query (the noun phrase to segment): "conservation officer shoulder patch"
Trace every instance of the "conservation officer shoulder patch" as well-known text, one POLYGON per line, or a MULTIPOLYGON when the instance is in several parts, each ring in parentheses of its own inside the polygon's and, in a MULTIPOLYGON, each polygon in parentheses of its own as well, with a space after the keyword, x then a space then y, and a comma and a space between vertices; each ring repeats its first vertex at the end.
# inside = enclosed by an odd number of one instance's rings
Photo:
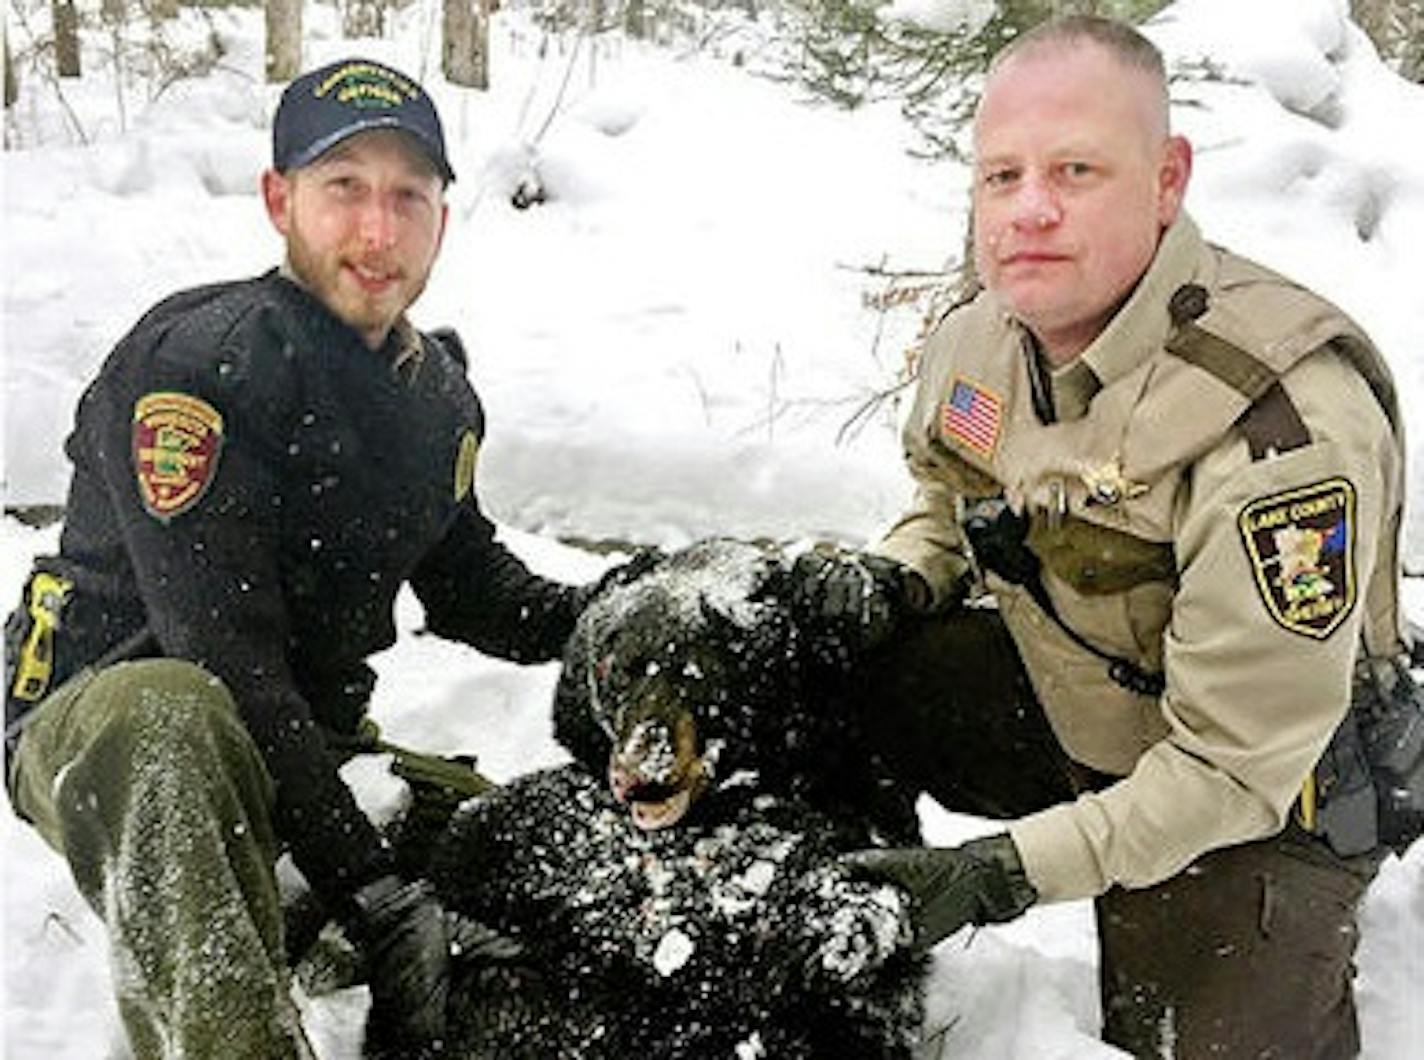
POLYGON ((997 444, 1001 424, 1002 402, 998 395, 985 388, 958 376, 953 382, 950 393, 941 408, 941 432, 946 439, 956 441, 987 458, 992 457, 997 444))
POLYGON ((1252 501, 1240 513, 1238 523, 1257 585, 1269 613, 1278 624, 1293 632, 1322 640, 1328 637, 1349 614, 1358 596, 1353 556, 1356 527, 1356 496, 1353 484, 1342 478, 1333 478, 1315 484, 1278 493, 1252 501))
POLYGON ((223 417, 214 407, 199 398, 179 392, 152 392, 138 399, 134 408, 132 435, 132 452, 141 500, 149 514, 165 522, 193 507, 210 485, 215 473, 223 437, 223 417))

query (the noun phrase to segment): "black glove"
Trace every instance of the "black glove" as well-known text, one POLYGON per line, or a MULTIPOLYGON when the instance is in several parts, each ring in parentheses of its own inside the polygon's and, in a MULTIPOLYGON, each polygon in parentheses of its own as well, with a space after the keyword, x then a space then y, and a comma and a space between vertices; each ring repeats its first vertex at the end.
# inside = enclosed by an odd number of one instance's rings
POLYGON ((915 570, 888 558, 864 552, 818 547, 798 555, 792 566, 792 607, 797 616, 815 626, 851 634, 857 647, 870 648, 886 641, 902 615, 929 610, 931 594, 928 584, 915 570))
POLYGON ((855 876, 892 882, 910 892, 914 903, 915 949, 923 952, 967 924, 997 923, 1015 919, 1036 902, 1038 894, 1027 878, 1012 839, 1005 833, 946 848, 871 849, 852 852, 841 859, 855 876))
POLYGON ((391 1055, 427 1057, 443 1052, 449 977, 449 937, 444 912, 426 880, 405 881, 394 875, 385 875, 362 887, 352 898, 354 909, 346 922, 353 941, 365 951, 372 1001, 367 1023, 367 1046, 373 1051, 384 1050, 391 1055))
POLYGON ((605 570, 599 578, 574 590, 575 613, 579 613, 606 590, 614 586, 627 584, 651 570, 666 557, 657 547, 637 547, 630 558, 605 570))

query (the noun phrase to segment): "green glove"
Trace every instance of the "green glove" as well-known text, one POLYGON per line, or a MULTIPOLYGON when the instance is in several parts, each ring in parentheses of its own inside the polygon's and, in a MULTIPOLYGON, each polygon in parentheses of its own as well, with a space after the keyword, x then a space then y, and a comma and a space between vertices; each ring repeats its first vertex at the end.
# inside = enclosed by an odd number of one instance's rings
POLYGON ((417 793, 437 794, 455 803, 493 790, 497 785, 476 770, 476 759, 470 755, 443 756, 421 752, 383 740, 379 726, 370 716, 364 716, 353 733, 343 733, 327 730, 325 736, 328 746, 342 762, 358 754, 390 754, 393 758, 390 769, 394 775, 408 782, 417 793))
POLYGON ((474 756, 441 756, 419 752, 382 741, 378 750, 393 755, 390 770, 392 774, 408 782, 419 798, 423 788, 436 793, 455 804, 465 799, 485 794, 498 786, 476 770, 474 756))
POLYGON ((1003 922, 1016 918, 1034 904, 1039 895, 1028 880, 1013 841, 1007 834, 998 834, 951 848, 870 849, 852 852, 841 859, 855 876, 882 880, 900 886, 911 894, 914 904, 915 949, 924 952, 965 925, 1003 922))

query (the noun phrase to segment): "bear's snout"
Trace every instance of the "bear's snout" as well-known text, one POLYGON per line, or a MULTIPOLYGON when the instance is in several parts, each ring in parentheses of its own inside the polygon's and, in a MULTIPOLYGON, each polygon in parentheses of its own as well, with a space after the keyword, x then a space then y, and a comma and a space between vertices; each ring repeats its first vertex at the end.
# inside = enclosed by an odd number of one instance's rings
POLYGON ((695 722, 689 713, 679 712, 672 717, 646 716, 630 723, 615 743, 608 766, 608 783, 613 797, 621 804, 628 806, 635 826, 649 830, 671 826, 683 817, 706 786, 706 767, 700 756, 695 722))

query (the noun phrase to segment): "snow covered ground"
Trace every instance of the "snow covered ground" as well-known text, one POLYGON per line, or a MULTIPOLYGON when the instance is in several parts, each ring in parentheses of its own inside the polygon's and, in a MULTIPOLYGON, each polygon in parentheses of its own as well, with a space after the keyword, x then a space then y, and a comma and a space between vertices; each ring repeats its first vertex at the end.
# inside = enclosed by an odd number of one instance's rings
MULTIPOLYGON (((400 13, 390 40, 341 41, 331 8, 307 6, 309 64, 360 51, 421 75, 443 105, 456 171, 450 236, 416 320, 460 328, 491 423, 480 466, 481 496, 534 566, 570 580, 591 576, 603 561, 551 541, 554 535, 678 545, 712 533, 871 540, 907 497, 891 403, 842 436, 842 428, 865 399, 892 384, 919 319, 914 306, 879 315, 864 304, 885 286, 864 268, 937 269, 959 251, 966 177, 962 168, 910 158, 913 135, 888 106, 849 114, 800 104, 789 88, 754 78, 728 61, 736 40, 686 55, 616 41, 548 42, 515 12, 495 18, 494 90, 475 95, 439 83, 435 3, 423 0, 400 13), (551 200, 526 212, 510 207, 507 194, 534 167, 551 200)), ((68 470, 60 449, 79 390, 113 343, 154 300, 181 286, 257 272, 279 255, 255 192, 276 92, 261 82, 261 22, 253 10, 215 9, 211 17, 227 53, 211 77, 175 83, 150 103, 142 80, 128 85, 121 113, 111 67, 91 43, 88 78, 63 90, 88 142, 79 143, 51 88, 32 78, 12 116, 4 184, 4 483, 7 505, 61 503, 68 470)), ((1394 78, 1342 14, 1343 0, 1179 0, 1149 30, 1190 76, 1174 84, 1175 118, 1199 149, 1189 207, 1210 235, 1310 283, 1352 311, 1379 340, 1397 375, 1414 444, 1410 495, 1424 497, 1424 297, 1424 139, 1424 91, 1394 78)), ((937 950, 931 1015, 948 1030, 946 1056, 1035 1059, 1119 1055, 1098 1043, 1091 909, 1078 903, 1033 911, 1022 922, 949 940, 937 950)), ((102 932, 74 893, 61 862, 3 810, 5 1055, 13 1060, 124 1057, 107 981, 102 932)), ((381 659, 375 713, 393 739, 436 750, 474 751, 497 779, 561 759, 546 720, 553 668, 520 669, 429 638, 408 638, 381 659)), ((1368 1060, 1415 1060, 1424 1035, 1424 843, 1386 865, 1365 906, 1359 993, 1368 1060)), ((363 998, 357 991, 312 1002, 307 1015, 326 1060, 353 1057, 363 998)), ((0 600, 13 599, 32 555, 53 547, 56 533, 0 522, 0 600)), ((374 814, 390 808, 397 790, 376 761, 350 766, 352 784, 374 814)), ((985 825, 923 807, 929 839, 957 842, 985 825)), ((1416 504, 1407 535, 1410 560, 1424 572, 1424 526, 1416 504)), ((1411 580, 1412 613, 1424 619, 1424 593, 1411 580)), ((419 620, 405 600, 401 628, 419 620)))

